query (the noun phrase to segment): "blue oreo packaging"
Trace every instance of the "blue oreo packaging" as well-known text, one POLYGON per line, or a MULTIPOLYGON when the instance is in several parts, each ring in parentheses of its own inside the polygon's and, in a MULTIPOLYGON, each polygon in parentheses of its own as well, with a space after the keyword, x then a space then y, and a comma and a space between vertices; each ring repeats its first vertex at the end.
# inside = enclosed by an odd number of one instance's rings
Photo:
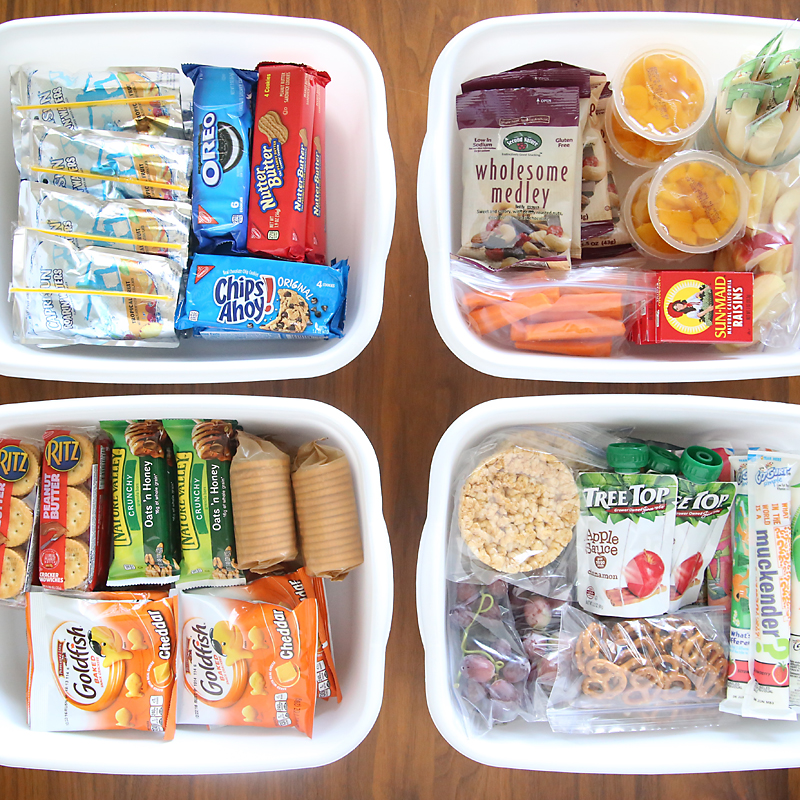
POLYGON ((251 140, 254 115, 253 101, 258 79, 258 72, 186 63, 182 70, 194 82, 193 113, 193 138, 194 148, 192 214, 192 227, 197 239, 199 252, 246 252, 251 140))
POLYGON ((190 331, 194 337, 209 339, 278 339, 331 338, 342 337, 349 266, 346 259, 329 266, 297 263, 263 258, 196 254, 187 275, 185 292, 180 304, 176 326, 179 330, 190 331))

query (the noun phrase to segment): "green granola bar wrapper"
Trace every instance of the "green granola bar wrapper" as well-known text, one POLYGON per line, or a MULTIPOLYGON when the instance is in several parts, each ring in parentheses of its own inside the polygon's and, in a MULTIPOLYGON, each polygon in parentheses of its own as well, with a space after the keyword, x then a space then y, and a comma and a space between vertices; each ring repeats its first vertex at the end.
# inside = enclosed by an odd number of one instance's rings
POLYGON ((160 420, 127 421, 101 421, 102 427, 112 439, 112 539, 113 551, 108 581, 108 586, 129 586, 141 584, 172 584, 179 578, 179 567, 173 498, 168 461, 169 440, 160 420))
POLYGON ((180 524, 181 564, 178 585, 182 588, 241 585, 245 583, 243 572, 237 567, 230 487, 230 465, 237 446, 236 422, 223 420, 184 420, 164 420, 165 428, 173 444, 177 469, 177 487, 180 524))

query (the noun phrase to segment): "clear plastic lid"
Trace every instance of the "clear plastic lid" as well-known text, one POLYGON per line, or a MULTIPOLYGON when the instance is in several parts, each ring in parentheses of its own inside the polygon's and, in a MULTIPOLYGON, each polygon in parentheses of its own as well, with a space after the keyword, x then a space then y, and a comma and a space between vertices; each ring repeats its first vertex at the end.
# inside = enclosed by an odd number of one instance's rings
POLYGON ((736 168, 717 154, 695 150, 681 153, 669 159, 655 173, 648 192, 648 206, 651 220, 658 234, 671 246, 686 253, 694 254, 711 252, 720 249, 743 233, 749 200, 749 190, 736 168))
POLYGON ((641 168, 652 169, 680 150, 685 149, 689 146, 689 140, 682 140, 672 143, 661 143, 652 141, 634 132, 623 123, 615 107, 611 106, 607 111, 605 117, 605 131, 608 142, 615 155, 627 164, 641 168))
POLYGON ((690 258, 690 254, 677 249, 673 247, 665 241, 656 229, 651 220, 648 201, 650 185, 657 171, 652 170, 638 177, 625 195, 622 208, 622 218, 635 247, 643 254, 659 260, 680 261, 690 258))
POLYGON ((689 138, 701 128, 710 113, 713 103, 712 85, 706 69, 692 56, 679 48, 655 46, 640 51, 625 61, 614 79, 614 104, 623 123, 634 132, 651 141, 662 143, 672 143, 689 138))

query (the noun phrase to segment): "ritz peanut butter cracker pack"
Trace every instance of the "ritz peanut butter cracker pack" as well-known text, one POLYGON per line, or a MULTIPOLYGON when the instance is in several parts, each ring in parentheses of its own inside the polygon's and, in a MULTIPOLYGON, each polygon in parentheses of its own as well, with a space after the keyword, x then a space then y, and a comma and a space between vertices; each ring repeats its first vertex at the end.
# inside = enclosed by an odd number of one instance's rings
POLYGON ((267 602, 249 602, 216 596, 181 593, 179 597, 179 621, 180 651, 177 683, 177 720, 179 724, 197 724, 281 728, 293 726, 311 738, 317 693, 315 669, 317 646, 317 603, 310 599, 302 600, 294 610, 267 602))
POLYGON ((98 430, 77 428, 65 429, 54 428, 45 432, 42 465, 40 514, 39 579, 43 588, 59 590, 92 590, 104 579, 108 569, 109 529, 111 504, 110 491, 110 442, 98 430))
POLYGON ((110 730, 125 728, 159 733, 170 739, 174 733, 174 709, 172 705, 176 652, 174 598, 153 599, 146 593, 103 593, 85 597, 36 591, 30 594, 27 611, 29 660, 27 697, 29 725, 33 731, 110 730))
POLYGON ((40 465, 40 447, 33 442, 0 437, 0 604, 24 605, 24 594, 30 586, 36 546, 36 519, 40 465))

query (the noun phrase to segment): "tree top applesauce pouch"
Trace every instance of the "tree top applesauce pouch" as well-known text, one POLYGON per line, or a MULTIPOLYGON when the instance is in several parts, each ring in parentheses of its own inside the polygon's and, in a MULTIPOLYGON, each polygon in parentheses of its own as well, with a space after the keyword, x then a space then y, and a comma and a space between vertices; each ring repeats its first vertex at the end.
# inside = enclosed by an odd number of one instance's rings
POLYGON ((477 260, 497 270, 514 265, 567 270, 571 267, 570 247, 575 231, 575 181, 581 181, 577 169, 576 150, 579 145, 579 89, 575 85, 547 88, 507 88, 472 91, 459 95, 456 100, 457 119, 463 146, 462 178, 463 182, 462 243, 458 255, 477 260))

